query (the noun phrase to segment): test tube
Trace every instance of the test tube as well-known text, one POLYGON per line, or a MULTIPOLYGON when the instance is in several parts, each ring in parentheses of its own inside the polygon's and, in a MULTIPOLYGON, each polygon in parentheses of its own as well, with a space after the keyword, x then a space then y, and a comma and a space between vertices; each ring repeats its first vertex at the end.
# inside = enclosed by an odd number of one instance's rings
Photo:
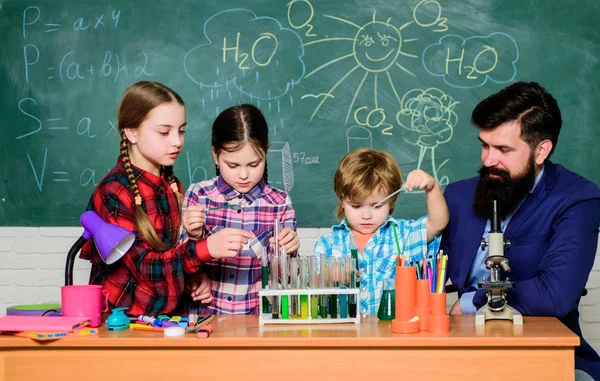
MULTIPOLYGON (((310 279, 310 288, 315 289, 319 287, 319 257, 315 256, 309 257, 310 279)), ((312 294, 310 301, 310 310, 312 319, 318 319, 319 312, 319 308, 318 295, 312 294)))
MULTIPOLYGON (((339 278, 340 280, 339 285, 340 289, 347 289, 347 279, 346 262, 346 258, 340 258, 338 263, 339 271, 339 278)), ((348 318, 348 294, 339 294, 339 308, 340 318, 348 318)))
MULTIPOLYGON (((286 246, 281 247, 280 259, 281 277, 281 281, 282 289, 287 289, 288 277, 288 265, 287 261, 286 246)), ((289 319, 289 299, 288 295, 281 295, 281 319, 289 319)))
POLYGON ((278 258, 280 254, 279 247, 279 238, 280 228, 280 224, 278 220, 275 220, 274 225, 274 240, 275 242, 273 246, 273 252, 278 258))
MULTIPOLYGON (((304 290, 308 288, 307 280, 308 270, 308 264, 306 258, 300 258, 300 288, 304 290)), ((300 295, 301 319, 308 319, 308 294, 303 294, 305 295, 300 295)))
MULTIPOLYGON (((328 273, 327 266, 327 257, 325 254, 321 254, 320 259, 320 276, 319 283, 321 289, 325 289, 327 286, 328 273)), ((320 297, 319 310, 319 314, 321 318, 328 318, 327 295, 323 293, 320 297)))
MULTIPOLYGON (((297 257, 291 259, 291 270, 290 274, 291 280, 291 289, 299 289, 299 278, 298 280, 299 272, 299 258, 297 257)), ((300 318, 300 295, 291 295, 291 310, 290 315, 292 319, 300 318)))
MULTIPOLYGON (((339 258, 331 257, 329 267, 329 284, 331 288, 339 288, 339 258)), ((329 310, 331 318, 337 318, 337 294, 333 293, 335 294, 330 294, 329 299, 329 310)))
MULTIPOLYGON (((355 264, 354 268, 357 270, 354 271, 358 271, 359 267, 358 260, 358 256, 359 252, 355 244, 354 237, 351 233, 350 235, 350 245, 351 257, 355 260, 355 264)), ((356 282, 356 286, 358 289, 360 285, 358 279, 356 282)))
MULTIPOLYGON (((349 288, 353 289, 357 288, 356 274, 355 263, 356 263, 353 258, 347 258, 347 266, 349 284, 349 288)), ((355 318, 357 315, 357 298, 355 294, 349 294, 349 303, 348 307, 349 311, 348 313, 350 318, 355 318)))
MULTIPOLYGON (((279 288, 278 276, 279 270, 279 260, 277 252, 273 252, 271 258, 271 290, 278 290, 279 288)), ((275 294, 272 299, 272 319, 279 319, 279 297, 275 294)))
MULTIPOLYGON (((261 267, 262 285, 263 290, 268 286, 269 276, 268 254, 265 249, 261 257, 261 267)), ((263 304, 262 309, 262 313, 269 313, 269 303, 267 297, 263 296, 262 301, 263 304)))

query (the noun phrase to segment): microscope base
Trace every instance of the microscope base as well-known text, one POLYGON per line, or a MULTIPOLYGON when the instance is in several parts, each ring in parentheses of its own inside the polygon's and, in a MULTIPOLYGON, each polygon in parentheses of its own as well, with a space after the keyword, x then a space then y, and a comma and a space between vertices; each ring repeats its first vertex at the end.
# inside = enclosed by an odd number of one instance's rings
POLYGON ((506 304, 502 310, 503 311, 492 311, 487 304, 486 304, 477 311, 475 315, 475 320, 476 326, 484 325, 486 320, 502 319, 503 320, 512 320, 514 325, 523 325, 523 318, 521 314, 517 310, 513 308, 506 304))

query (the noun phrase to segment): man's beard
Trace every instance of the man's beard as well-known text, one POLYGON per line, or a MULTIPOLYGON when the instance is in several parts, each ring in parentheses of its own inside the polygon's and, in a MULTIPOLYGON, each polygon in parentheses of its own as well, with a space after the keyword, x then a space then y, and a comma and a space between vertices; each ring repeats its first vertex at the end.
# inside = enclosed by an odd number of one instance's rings
POLYGON ((489 220, 491 212, 491 201, 497 199, 497 209, 500 220, 506 219, 517 207, 521 201, 531 189, 535 182, 535 169, 533 156, 530 156, 525 172, 515 177, 511 177, 508 172, 497 168, 482 166, 478 172, 481 176, 476 188, 473 206, 476 213, 489 220), (490 178, 490 174, 501 176, 502 179, 494 178, 490 178))

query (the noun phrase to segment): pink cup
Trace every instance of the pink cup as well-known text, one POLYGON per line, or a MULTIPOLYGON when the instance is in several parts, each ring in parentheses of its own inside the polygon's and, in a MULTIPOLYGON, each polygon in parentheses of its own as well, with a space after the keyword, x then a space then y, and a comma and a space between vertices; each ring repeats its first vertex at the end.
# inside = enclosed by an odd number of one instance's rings
POLYGON ((90 327, 99 327, 102 322, 102 312, 108 311, 108 291, 102 289, 101 285, 70 285, 70 286, 61 286, 62 315, 72 317, 88 317, 91 321, 90 327))

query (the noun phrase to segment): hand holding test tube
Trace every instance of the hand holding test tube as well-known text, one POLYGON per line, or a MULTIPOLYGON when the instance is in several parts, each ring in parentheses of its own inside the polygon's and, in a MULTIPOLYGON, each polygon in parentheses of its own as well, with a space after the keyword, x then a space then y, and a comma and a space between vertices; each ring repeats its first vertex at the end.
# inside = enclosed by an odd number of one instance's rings
POLYGON ((277 241, 278 246, 285 246, 288 254, 292 254, 298 251, 300 244, 299 237, 295 231, 288 227, 282 228, 281 223, 279 220, 275 221, 275 226, 274 230, 278 233, 269 239, 270 244, 274 245, 277 241))

